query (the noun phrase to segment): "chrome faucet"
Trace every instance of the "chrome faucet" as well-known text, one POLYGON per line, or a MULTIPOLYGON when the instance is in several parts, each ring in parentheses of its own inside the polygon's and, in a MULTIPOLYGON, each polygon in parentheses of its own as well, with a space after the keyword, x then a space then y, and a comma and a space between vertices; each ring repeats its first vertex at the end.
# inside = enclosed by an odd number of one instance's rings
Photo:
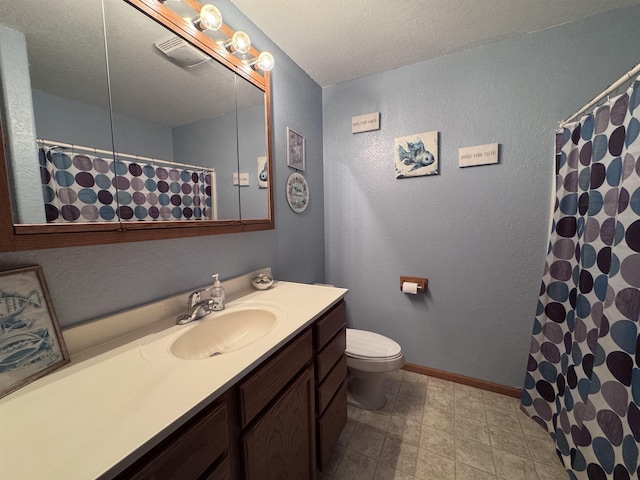
POLYGON ((208 290, 205 289, 197 291, 190 294, 188 301, 188 312, 177 317, 176 322, 177 324, 182 325, 186 324, 203 317, 207 315, 213 311, 213 303, 211 299, 205 300, 202 299, 202 294, 208 290))

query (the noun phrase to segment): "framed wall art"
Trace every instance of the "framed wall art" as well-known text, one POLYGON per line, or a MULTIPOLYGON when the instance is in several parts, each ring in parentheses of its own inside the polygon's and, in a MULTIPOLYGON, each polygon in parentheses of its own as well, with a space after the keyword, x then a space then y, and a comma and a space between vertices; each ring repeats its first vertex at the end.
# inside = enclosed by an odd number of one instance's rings
POLYGON ((307 208, 309 201, 309 188, 304 176, 297 172, 293 172, 287 179, 286 190, 287 200, 290 207, 295 213, 302 213, 307 208))
POLYGON ((419 176, 437 175, 439 171, 438 146, 438 131, 433 131, 396 138, 394 141, 395 157, 395 172, 396 178, 403 178, 419 176))
POLYGON ((305 144, 304 137, 287 127, 287 165, 292 168, 301 171, 305 171, 305 144))
POLYGON ((41 267, 35 266, 0 273, 0 398, 49 373, 70 361, 48 291, 41 267))

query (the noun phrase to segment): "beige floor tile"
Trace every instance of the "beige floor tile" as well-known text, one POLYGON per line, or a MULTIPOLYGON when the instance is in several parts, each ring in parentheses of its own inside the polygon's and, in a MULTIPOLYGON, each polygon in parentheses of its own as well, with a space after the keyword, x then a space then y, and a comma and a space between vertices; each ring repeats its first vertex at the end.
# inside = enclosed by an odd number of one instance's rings
POLYGON ((409 474, 392 468, 384 464, 378 463, 375 471, 374 480, 414 480, 414 476, 409 474))
POLYGON ((453 395, 447 392, 443 392, 436 390, 428 390, 426 395, 425 406, 442 410, 448 412, 453 411, 454 403, 454 399, 453 395))
POLYGON ((333 475, 336 471, 339 463, 345 450, 345 447, 337 444, 334 448, 328 463, 322 473, 326 475, 333 475))
POLYGON ((400 416, 393 415, 390 420, 387 432, 387 435, 395 437, 407 443, 414 445, 419 445, 421 429, 422 425, 419 423, 400 416))
POLYGON ((436 454, 428 450, 419 450, 415 474, 416 479, 425 480, 455 480, 455 463, 453 459, 447 458, 436 454))
POLYGON ((376 465, 376 461, 370 458, 353 451, 346 449, 337 467, 334 477, 339 480, 371 480, 374 476, 376 465))
POLYGON ((455 459, 454 436, 452 433, 442 431, 425 426, 422 427, 419 448, 422 450, 428 450, 431 452, 444 457, 455 459))
POLYGON ((386 432, 389 422, 391 415, 384 412, 379 411, 363 410, 359 418, 359 423, 374 428, 379 431, 386 432))
POLYGON ((491 447, 478 442, 467 439, 457 438, 455 444, 455 459, 457 463, 462 463, 491 474, 495 475, 495 469, 491 447))
POLYGON ((488 428, 486 422, 461 416, 455 416, 455 437, 465 438, 477 441, 486 445, 491 445, 488 428))
POLYGON ((389 466, 395 469, 413 475, 415 471, 418 450, 418 446, 405 443, 391 436, 387 436, 383 445, 382 450, 378 458, 378 462, 389 466))
POLYGON ((518 412, 518 418, 522 429, 525 435, 538 438, 545 439, 549 438, 550 436, 546 429, 530 418, 522 412, 518 412))
POLYGON ((348 443, 355 427, 356 423, 348 420, 343 429, 340 436, 337 441, 338 445, 346 446, 348 443))
POLYGON ((423 412, 422 424, 426 426, 447 432, 453 432, 454 428, 454 418, 452 410, 448 412, 426 405, 423 412))
POLYGON ((569 475, 561 464, 555 467, 539 463, 534 461, 535 468, 538 476, 538 480, 569 480, 569 475))
POLYGON ((396 415, 406 417, 413 421, 421 423, 424 405, 424 398, 399 394, 394 405, 393 414, 396 415))
POLYGON ((511 411, 517 411, 513 404, 512 397, 511 397, 493 392, 486 391, 482 391, 483 400, 486 407, 502 410, 511 411))
POLYGON ((455 478, 457 480, 495 480, 498 478, 493 475, 483 471, 461 463, 457 462, 456 461, 455 468, 456 473, 455 478))
POLYGON ((412 397, 417 398, 423 401, 425 397, 427 389, 427 384, 413 383, 402 381, 400 387, 398 391, 397 397, 412 397))
POLYGON ((456 397, 458 398, 454 398, 454 410, 456 416, 463 416, 475 419, 485 419, 485 414, 484 407, 482 402, 477 402, 469 401, 464 398, 456 397))
POLYGON ((556 453, 554 441, 549 437, 548 439, 544 439, 532 437, 525 437, 527 445, 531 458, 536 462, 558 468, 562 465, 556 453))
POLYGON ((481 403, 483 402, 483 391, 477 388, 465 385, 459 384, 454 384, 454 395, 456 399, 460 399, 472 402, 481 403))
POLYGON ((353 421, 356 422, 358 421, 363 410, 352 405, 347 405, 347 415, 348 419, 353 421))
POLYGON ((427 383, 428 385, 429 378, 428 376, 414 372, 406 371, 405 369, 402 380, 404 382, 423 385, 426 387, 427 383))
POLYGON ((490 408, 485 408, 486 416, 489 427, 504 428, 520 432, 522 432, 522 428, 519 419, 519 415, 515 412, 502 410, 498 410, 488 407, 490 408))
POLYGON ((432 377, 430 377, 428 383, 428 389, 434 389, 446 391, 453 392, 454 384, 453 382, 432 377))
POLYGON ((384 433, 375 430, 358 424, 355 427, 347 446, 348 449, 366 456, 377 459, 380 453, 385 437, 384 433))
POLYGON ((404 374, 405 371, 401 369, 397 370, 385 373, 385 378, 394 379, 392 380, 402 381, 404 374))
POLYGON ((528 459, 494 448, 493 451, 497 477, 506 480, 538 480, 538 478, 532 461, 528 459))
POLYGON ((527 443, 523 433, 503 428, 498 428, 490 426, 489 429, 489 433, 492 447, 498 449, 523 457, 528 458, 530 457, 527 447, 527 443))

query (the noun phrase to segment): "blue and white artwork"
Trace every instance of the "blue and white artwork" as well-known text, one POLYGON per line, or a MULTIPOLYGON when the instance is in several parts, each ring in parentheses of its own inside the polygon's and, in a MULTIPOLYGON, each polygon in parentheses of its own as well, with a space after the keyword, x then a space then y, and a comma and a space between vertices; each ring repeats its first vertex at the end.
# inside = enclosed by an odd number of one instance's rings
POLYGON ((436 175, 439 173, 438 166, 438 131, 433 131, 396 138, 394 142, 395 154, 395 168, 396 178, 402 178, 419 176, 436 175))
POLYGON ((268 188, 268 177, 267 158, 266 156, 257 157, 258 181, 258 186, 260 189, 264 189, 268 188))
POLYGON ((53 312, 49 305, 40 267, 31 267, 0 274, 0 398, 69 361, 53 312))

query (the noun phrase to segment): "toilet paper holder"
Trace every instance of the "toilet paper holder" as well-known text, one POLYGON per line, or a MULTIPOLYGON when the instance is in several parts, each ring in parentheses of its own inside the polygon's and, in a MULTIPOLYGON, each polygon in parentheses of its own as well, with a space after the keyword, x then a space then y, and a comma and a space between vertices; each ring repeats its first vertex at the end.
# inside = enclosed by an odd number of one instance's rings
POLYGON ((417 287, 418 293, 426 293, 428 285, 428 278, 415 277, 405 276, 400 276, 400 289, 402 292, 402 287, 405 282, 416 283, 417 287))

